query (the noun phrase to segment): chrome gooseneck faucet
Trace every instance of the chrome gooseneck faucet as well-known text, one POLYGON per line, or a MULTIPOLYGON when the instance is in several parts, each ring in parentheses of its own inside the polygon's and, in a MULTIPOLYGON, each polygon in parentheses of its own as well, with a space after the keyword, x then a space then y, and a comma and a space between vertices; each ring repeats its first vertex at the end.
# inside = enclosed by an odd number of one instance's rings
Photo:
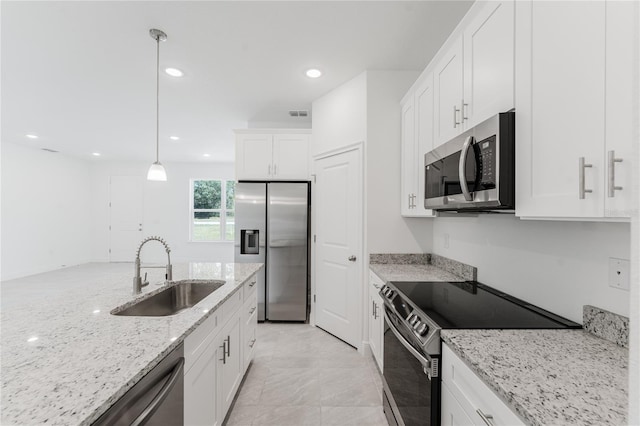
MULTIPOLYGON (((136 252, 135 265, 135 275, 133 281, 133 294, 137 294, 141 293, 141 289, 149 284, 146 280, 146 273, 144 282, 141 277, 141 266, 140 253, 143 246, 148 242, 154 240, 158 241, 163 244, 166 250, 168 261, 167 261, 165 278, 168 281, 172 280, 172 267, 170 259, 170 249, 167 243, 161 238, 157 236, 152 236, 144 239, 140 244, 136 252)), ((145 268, 161 268, 161 266, 145 266, 145 268)))

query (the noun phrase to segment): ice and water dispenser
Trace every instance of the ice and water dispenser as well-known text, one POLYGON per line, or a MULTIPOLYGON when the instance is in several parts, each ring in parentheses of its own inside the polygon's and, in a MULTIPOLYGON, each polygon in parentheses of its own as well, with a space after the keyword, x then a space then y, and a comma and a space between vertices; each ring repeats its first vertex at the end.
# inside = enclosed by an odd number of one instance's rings
POLYGON ((241 241, 240 254, 259 254, 259 230, 255 229, 256 230, 243 229, 241 232, 241 241))

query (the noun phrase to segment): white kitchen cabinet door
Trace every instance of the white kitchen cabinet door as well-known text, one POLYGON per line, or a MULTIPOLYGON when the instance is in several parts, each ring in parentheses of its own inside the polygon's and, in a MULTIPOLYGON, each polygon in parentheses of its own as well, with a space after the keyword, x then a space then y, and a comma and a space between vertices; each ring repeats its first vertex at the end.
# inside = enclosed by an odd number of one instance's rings
POLYGON ((218 357, 221 357, 220 349, 216 346, 216 342, 210 342, 206 349, 185 375, 184 378, 184 425, 202 426, 217 425, 221 424, 219 417, 220 417, 216 386, 216 369, 218 357))
POLYGON ((236 146, 236 176, 237 180, 244 179, 251 179, 270 180, 272 173, 272 135, 268 134, 242 134, 237 135, 236 146))
POLYGON ((442 344, 442 378, 443 398, 441 402, 443 425, 448 424, 445 415, 445 411, 449 414, 453 414, 454 424, 457 424, 455 418, 467 425, 471 424, 481 426, 490 424, 481 417, 485 416, 494 426, 513 426, 524 425, 524 423, 516 413, 478 376, 465 364, 463 360, 454 353, 448 345, 442 344), (444 394, 444 386, 450 392, 449 396, 444 394), (471 421, 466 421, 464 414, 471 421), (458 404, 457 408, 454 401, 458 404))
POLYGON ((308 180, 309 176, 309 139, 308 135, 299 134, 286 134, 282 135, 273 135, 273 166, 271 176, 272 179, 283 180, 308 180))
POLYGON ((382 299, 378 292, 384 283, 370 270, 369 279, 369 344, 375 360, 381 372, 383 371, 383 337, 384 307, 382 299))
POLYGON ((467 129, 483 121, 500 112, 506 112, 514 107, 514 0, 481 2, 477 5, 478 9, 473 19, 464 30, 464 102, 462 106, 462 114, 463 128, 467 129))
POLYGON ((414 141, 415 157, 414 161, 416 173, 414 178, 416 181, 417 193, 414 199, 414 207, 412 216, 433 217, 433 212, 429 209, 425 209, 424 205, 425 193, 425 167, 424 158, 425 154, 433 149, 434 121, 434 92, 433 77, 430 73, 417 88, 415 95, 415 134, 414 141))
POLYGON ((441 426, 464 426, 473 425, 474 423, 469 417, 450 391, 445 383, 441 383, 441 426))
POLYGON ((406 216, 412 216, 414 211, 414 201, 417 197, 417 181, 416 177, 417 161, 415 157, 415 117, 414 98, 410 97, 402 107, 401 118, 401 197, 401 215, 406 216))
POLYGON ((604 210, 604 152, 603 148, 605 107, 605 2, 556 2, 518 1, 516 5, 516 137, 518 147, 516 161, 517 215, 533 217, 602 217, 604 210), (582 159, 589 167, 580 167, 582 159), (581 191, 581 177, 586 191, 581 191))
POLYGON ((638 112, 634 107, 634 96, 638 96, 637 87, 639 77, 634 63, 638 48, 636 35, 638 27, 638 11, 639 3, 635 1, 607 1, 606 6, 606 89, 605 126, 606 135, 604 184, 605 192, 605 217, 630 217, 633 206, 633 168, 634 114, 638 112), (611 191, 610 186, 622 187, 611 191), (611 159, 621 159, 621 162, 612 162, 611 159))
POLYGON ((219 336, 217 342, 217 347, 221 351, 218 363, 218 383, 220 415, 218 420, 221 425, 227 412, 231 405, 244 373, 241 350, 241 336, 242 316, 238 311, 228 322, 219 336))
POLYGON ((435 66, 434 70, 435 108, 434 114, 435 124, 435 142, 434 147, 441 145, 462 132, 462 113, 461 109, 463 101, 463 88, 464 84, 463 75, 463 37, 460 36, 435 66))

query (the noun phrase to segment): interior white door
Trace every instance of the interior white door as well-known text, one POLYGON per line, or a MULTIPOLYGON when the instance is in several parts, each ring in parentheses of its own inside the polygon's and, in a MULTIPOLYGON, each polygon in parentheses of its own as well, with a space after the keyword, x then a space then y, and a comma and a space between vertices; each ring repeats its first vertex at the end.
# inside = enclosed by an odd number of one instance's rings
POLYGON ((114 262, 134 262, 137 245, 141 242, 143 233, 143 176, 110 176, 110 220, 109 243, 109 261, 114 262))
POLYGON ((316 289, 316 325, 353 346, 360 348, 362 340, 361 314, 363 301, 362 252, 362 227, 363 195, 361 168, 361 149, 353 150, 316 160, 315 169, 317 178, 315 187, 316 195, 316 289))

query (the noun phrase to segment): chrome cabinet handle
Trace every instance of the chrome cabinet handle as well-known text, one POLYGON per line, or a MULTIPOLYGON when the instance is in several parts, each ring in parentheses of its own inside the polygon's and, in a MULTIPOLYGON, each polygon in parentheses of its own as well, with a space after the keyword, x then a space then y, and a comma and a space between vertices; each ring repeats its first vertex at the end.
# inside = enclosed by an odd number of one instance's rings
POLYGON ((230 357, 230 335, 228 335, 226 339, 227 344, 226 347, 226 356, 229 357, 230 357))
POLYGON ((380 289, 380 285, 379 285, 374 282, 372 284, 376 290, 379 290, 380 289))
POLYGON ((480 410, 482 409, 477 409, 476 411, 477 413, 481 418, 487 426, 495 426, 493 422, 493 416, 489 414, 485 414, 480 410))
POLYGON ((222 352, 223 358, 220 360, 224 363, 222 364, 226 364, 226 358, 227 354, 226 349, 226 341, 223 341, 223 345, 220 346, 221 349, 222 347, 222 352))
POLYGON ((158 407, 166 398, 175 385, 178 379, 183 376, 183 369, 185 360, 182 356, 172 371, 169 378, 158 393, 151 402, 145 409, 131 424, 133 426, 137 426, 144 425, 147 421, 156 411, 158 407))
POLYGON ((466 120, 468 120, 467 112, 468 106, 468 104, 463 102, 462 105, 462 117, 463 121, 466 120))
POLYGON ((250 311, 249 313, 250 315, 253 314, 254 311, 255 313, 256 307, 253 307, 250 311))
POLYGON ((455 104, 453 107, 453 127, 456 128, 457 128, 458 125, 461 124, 458 120, 457 115, 458 112, 460 112, 460 108, 459 110, 455 104))
POLYGON ((249 343, 249 347, 252 348, 253 348, 254 344, 255 346, 256 339, 251 339, 253 340, 249 343))
POLYGON ((377 319, 378 317, 378 311, 377 313, 378 307, 374 300, 373 303, 373 308, 374 306, 373 313, 374 319, 377 319))
POLYGON ((460 156, 459 165, 459 179, 462 192, 466 201, 472 201, 474 196, 469 192, 466 177, 466 173, 465 169, 467 156, 470 146, 475 142, 475 138, 472 136, 468 136, 465 141, 462 148, 460 156))
POLYGON ((372 299, 372 317, 376 318, 375 317, 375 303, 372 299))
POLYGON ((579 160, 579 199, 585 199, 585 194, 594 192, 590 189, 585 189, 585 169, 594 167, 592 164, 585 164, 585 157, 580 157, 579 160))
POLYGON ((624 189, 622 186, 615 186, 615 163, 623 162, 623 159, 619 158, 615 158, 615 153, 613 149, 608 152, 608 197, 611 198, 615 196, 615 191, 624 189))
POLYGON ((348 257, 348 260, 352 262, 355 262, 356 260, 356 256, 352 255, 348 257))
POLYGON ((251 283, 250 281, 249 287, 253 287, 256 283, 256 281, 252 281, 251 283))
POLYGON ((411 209, 411 194, 408 194, 408 209, 411 209))

